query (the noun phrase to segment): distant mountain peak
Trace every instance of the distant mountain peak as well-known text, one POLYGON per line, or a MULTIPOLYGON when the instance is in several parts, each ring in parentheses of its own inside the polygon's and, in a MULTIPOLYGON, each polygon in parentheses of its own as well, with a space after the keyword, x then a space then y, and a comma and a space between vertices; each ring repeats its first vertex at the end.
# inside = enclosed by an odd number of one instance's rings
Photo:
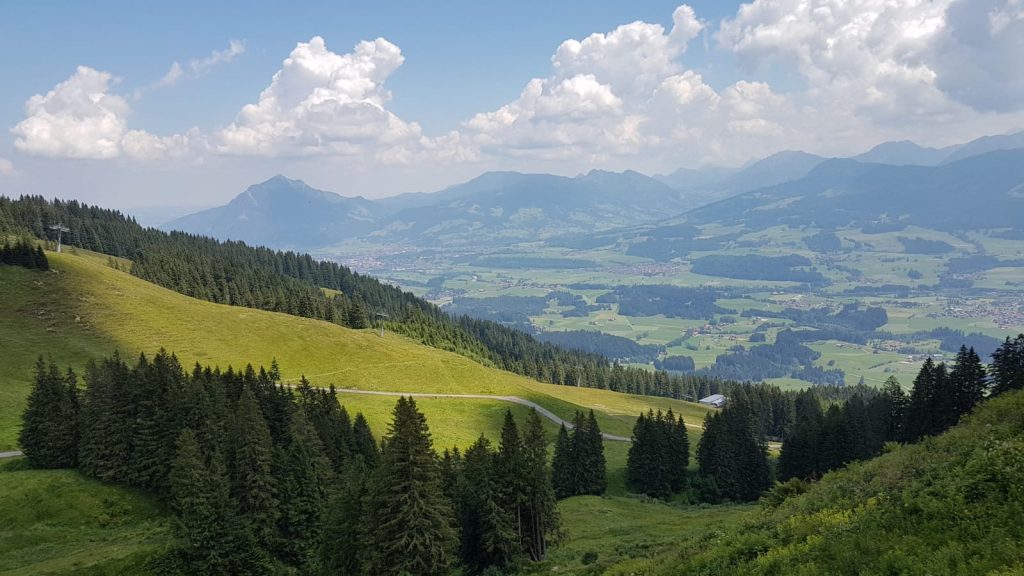
POLYGON ((295 184, 306 186, 306 185, 302 180, 289 178, 279 173, 264 181, 250 186, 250 187, 259 187, 269 185, 297 185, 295 184))

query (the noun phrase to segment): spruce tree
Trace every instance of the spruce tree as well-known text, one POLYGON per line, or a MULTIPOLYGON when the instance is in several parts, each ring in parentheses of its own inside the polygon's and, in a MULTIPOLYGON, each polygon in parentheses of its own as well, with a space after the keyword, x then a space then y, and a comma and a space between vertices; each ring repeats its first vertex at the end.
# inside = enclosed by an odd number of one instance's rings
POLYGON ((206 574, 224 575, 268 573, 266 558, 258 549, 247 525, 235 514, 229 494, 229 484, 226 471, 216 455, 208 464, 203 457, 195 433, 186 427, 177 438, 175 452, 170 469, 169 484, 172 507, 176 513, 175 528, 181 542, 182 567, 190 571, 206 574))
POLYGON ((377 467, 380 457, 380 452, 369 425, 362 413, 357 413, 353 425, 352 444, 350 452, 355 456, 361 457, 368 468, 372 469, 377 467))
POLYGON ((898 441, 904 438, 903 428, 906 421, 906 416, 909 399, 895 376, 890 376, 883 385, 882 392, 886 409, 886 425, 884 429, 884 441, 898 441))
POLYGON ((274 543, 277 521, 280 513, 277 486, 273 476, 273 447, 267 426, 251 388, 245 385, 239 399, 236 420, 233 461, 234 480, 232 492, 238 503, 239 511, 251 525, 254 535, 262 546, 269 551, 274 543))
POLYGON ((950 373, 950 380, 953 393, 952 412, 950 425, 955 424, 962 415, 970 413, 978 403, 982 401, 987 385, 987 375, 979 357, 972 348, 961 346, 956 358, 956 363, 950 373))
POLYGON ((278 453, 277 484, 280 496, 280 512, 278 525, 280 537, 278 544, 279 555, 288 563, 307 573, 316 571, 322 536, 322 514, 326 502, 327 492, 332 476, 330 463, 324 454, 320 439, 300 405, 293 405, 289 429, 289 445, 278 453))
POLYGON ((98 364, 89 363, 85 375, 85 388, 81 410, 79 465, 83 473, 108 482, 123 482, 127 481, 131 446, 131 430, 130 423, 134 418, 129 390, 131 370, 115 352, 113 357, 105 359, 98 364))
POLYGON ((357 297, 352 302, 347 311, 348 315, 346 319, 346 325, 351 328, 356 329, 362 329, 370 327, 369 315, 365 304, 362 299, 357 297))
MULTIPOLYGON (((499 447, 494 459, 494 470, 497 481, 497 500, 511 520, 516 544, 522 538, 524 525, 525 485, 523 458, 523 447, 516 423, 511 411, 507 409, 502 426, 499 447)), ((467 483, 469 479, 467 470, 467 483)), ((469 455, 467 451, 467 460, 469 455)))
POLYGON ((452 503, 443 495, 436 455, 433 450, 428 426, 424 417, 418 410, 413 399, 401 397, 395 406, 380 463, 373 477, 372 491, 369 497, 369 523, 373 528, 372 535, 363 543, 369 548, 364 573, 379 575, 397 575, 406 573, 424 576, 439 576, 446 573, 455 560, 457 535, 452 526, 453 518, 452 503))
POLYGON ((135 418, 131 424, 131 447, 128 480, 131 484, 165 494, 168 488, 168 477, 178 431, 178 415, 175 401, 183 398, 182 390, 185 377, 177 358, 161 349, 150 362, 142 354, 131 376, 131 401, 135 418))
POLYGON ((819 440, 817 470, 819 474, 842 467, 846 462, 850 461, 850 440, 843 413, 838 404, 832 404, 825 413, 821 433, 819 440))
POLYGON ((651 445, 651 429, 649 421, 642 411, 633 427, 632 441, 627 454, 626 483, 628 488, 633 492, 641 494, 649 494, 650 490, 649 485, 650 472, 653 466, 652 460, 655 455, 651 445))
POLYGON ((705 421, 703 434, 697 452, 700 475, 708 491, 721 498, 736 501, 749 501, 757 499, 770 485, 771 477, 765 444, 759 434, 753 413, 746 401, 736 396, 729 406, 717 413, 709 413, 705 421))
POLYGON ((451 502, 456 503, 462 496, 463 472, 462 474, 463 458, 457 446, 450 449, 445 449, 439 464, 439 468, 443 493, 451 502))
POLYGON ((46 365, 41 356, 36 362, 34 386, 28 397, 22 420, 22 428, 19 434, 19 444, 30 464, 37 468, 72 468, 78 464, 79 418, 78 396, 75 375, 69 370, 66 376, 62 377, 56 364, 46 365))
POLYGON ((606 469, 606 462, 604 451, 603 435, 597 422, 594 411, 590 410, 587 417, 585 430, 576 432, 585 435, 582 444, 585 448, 581 458, 584 482, 582 489, 582 494, 601 495, 607 490, 606 469))
POLYGON ((820 401, 813 390, 806 390, 798 394, 794 402, 795 423, 791 432, 785 437, 778 463, 779 476, 782 481, 794 477, 808 479, 819 475, 818 456, 820 449, 823 416, 820 401))
POLYGON ((492 566, 502 568, 508 565, 519 552, 519 538, 516 528, 516 518, 508 508, 507 495, 502 494, 502 484, 507 481, 501 477, 500 456, 493 452, 487 439, 482 436, 465 452, 462 468, 463 484, 458 506, 459 525, 461 530, 461 547, 463 560, 473 573, 479 573, 492 566))
POLYGON ((560 519, 554 491, 552 487, 552 472, 548 465, 547 443, 542 421, 536 409, 531 409, 528 415, 523 437, 523 477, 525 482, 524 493, 525 508, 522 544, 526 552, 533 561, 542 561, 546 558, 549 543, 557 539, 560 532, 560 519))
POLYGON ((935 377, 935 365, 931 358, 927 358, 915 378, 906 409, 906 417, 903 428, 903 441, 915 442, 924 436, 929 434, 933 426, 934 413, 935 377))
POLYGON ((681 414, 676 418, 670 407, 666 415, 666 424, 668 428, 669 443, 668 452, 669 487, 673 493, 678 493, 686 487, 688 478, 687 473, 690 451, 689 439, 686 424, 681 414))
POLYGON ((1014 339, 1006 338, 1005 342, 992 354, 991 370, 992 374, 992 396, 1015 390, 1024 389, 1024 333, 1014 339))
POLYGON ((928 436, 940 434, 955 424, 958 418, 955 409, 956 391, 948 369, 945 363, 938 363, 933 373, 933 390, 930 409, 932 417, 931 426, 927 432, 928 436))
POLYGON ((552 486, 557 499, 563 499, 575 494, 575 484, 573 476, 573 465, 571 455, 572 450, 571 441, 566 426, 562 424, 557 435, 552 462, 552 486))
POLYGON ((325 536, 321 542, 320 565, 320 573, 326 576, 345 574, 357 575, 362 573, 366 555, 365 547, 361 544, 365 539, 372 538, 371 528, 367 526, 365 502, 368 492, 368 478, 369 472, 362 458, 356 458, 347 464, 339 479, 338 488, 332 492, 325 510, 323 532, 325 536))
POLYGON ((32 267, 39 270, 46 271, 50 270, 48 260, 41 246, 37 245, 33 253, 33 263, 32 267))

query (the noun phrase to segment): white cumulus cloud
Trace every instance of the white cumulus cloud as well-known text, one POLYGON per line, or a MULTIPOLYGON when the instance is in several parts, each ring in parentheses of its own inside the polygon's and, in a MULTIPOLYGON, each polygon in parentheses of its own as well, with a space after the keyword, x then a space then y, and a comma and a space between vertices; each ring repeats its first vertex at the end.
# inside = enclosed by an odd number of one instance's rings
POLYGON ((92 159, 108 159, 126 156, 133 159, 154 160, 169 157, 182 157, 205 148, 205 140, 195 128, 184 134, 165 137, 156 136, 144 131, 129 129, 128 124, 131 109, 125 97, 109 92, 114 80, 112 74, 80 65, 74 74, 45 94, 33 95, 25 104, 26 117, 12 129, 15 139, 15 147, 22 152, 41 156, 92 159))
POLYGON ((120 155, 120 141, 126 130, 126 116, 131 109, 124 98, 107 92, 113 79, 111 74, 80 65, 74 74, 44 95, 40 94, 31 97, 25 104, 26 118, 13 128, 16 148, 27 153, 56 157, 89 158, 112 158, 120 155))
POLYGON ((478 113, 465 122, 463 128, 484 151, 494 154, 515 156, 524 155, 549 159, 594 158, 610 155, 635 153, 648 141, 643 129, 649 100, 666 79, 684 71, 677 60, 705 27, 690 7, 684 5, 674 10, 672 30, 666 31, 662 25, 638 21, 622 25, 607 33, 594 33, 582 40, 568 39, 560 45, 551 59, 551 76, 530 80, 517 99, 494 111, 478 113))
POLYGON ((320 36, 299 44, 285 60, 267 88, 262 91, 256 103, 247 105, 240 111, 234 122, 218 134, 218 151, 231 154, 287 155, 356 155, 376 146, 394 146, 418 140, 422 134, 418 124, 405 122, 384 107, 391 95, 384 87, 384 82, 404 61, 400 48, 382 38, 358 43, 352 53, 340 55, 329 50, 320 36))
POLYGON ((5 158, 0 157, 0 176, 11 176, 16 173, 14 167, 13 163, 9 160, 5 158))
POLYGON ((630 158, 662 158, 664 163, 737 162, 791 147, 829 154, 846 154, 890 138, 913 138, 933 143, 947 143, 1024 125, 1024 76, 1018 72, 1024 57, 1024 0, 753 0, 711 29, 685 4, 674 11, 672 29, 640 21, 562 43, 552 56, 550 75, 530 80, 517 99, 496 110, 476 114, 464 123, 463 130, 486 155, 599 162, 618 159, 618 165, 628 165, 630 158), (707 30, 716 41, 710 48, 734 55, 742 79, 712 87, 701 74, 686 65, 688 44, 707 30), (800 79, 780 92, 772 83, 780 77, 800 79))

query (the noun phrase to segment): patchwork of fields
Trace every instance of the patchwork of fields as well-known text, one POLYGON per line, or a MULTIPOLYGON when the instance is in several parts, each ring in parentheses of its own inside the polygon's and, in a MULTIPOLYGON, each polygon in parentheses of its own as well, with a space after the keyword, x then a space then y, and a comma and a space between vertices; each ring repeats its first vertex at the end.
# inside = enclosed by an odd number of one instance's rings
MULTIPOLYGON (((568 248, 549 243, 521 244, 490 253, 487 267, 475 267, 473 258, 450 256, 442 249, 425 254, 413 252, 380 260, 382 267, 367 270, 445 306, 455 299, 498 299, 504 297, 547 297, 560 292, 582 297, 586 312, 552 301, 540 314, 530 313, 527 322, 540 332, 587 330, 600 332, 663 348, 663 356, 690 356, 697 370, 712 368, 720 355, 757 345, 749 337, 762 331, 769 345, 780 330, 812 330, 821 327, 781 318, 758 318, 758 310, 779 314, 788 309, 806 311, 825 307, 834 312, 847 305, 884 308, 888 322, 854 342, 822 338, 807 345, 821 356, 812 363, 817 368, 843 371, 845 384, 879 384, 892 375, 907 386, 926 355, 947 359, 954 351, 929 333, 937 329, 949 329, 999 340, 1024 331, 1024 267, 996 266, 960 275, 953 266, 980 256, 1010 262, 1022 257, 1021 243, 982 233, 954 234, 910 225, 894 231, 837 230, 834 236, 841 249, 820 253, 809 248, 814 229, 777 226, 736 236, 738 230, 709 224, 702 228, 705 236, 733 234, 714 251, 691 251, 684 257, 661 260, 631 255, 630 239, 595 248, 568 248), (623 314, 618 303, 601 303, 601 299, 620 286, 667 286, 720 291, 716 304, 732 312, 700 318, 623 314), (826 280, 820 284, 710 276, 693 272, 694 262, 706 257, 751 257, 801 257, 826 280), (574 260, 592 265, 557 271, 548 267, 498 267, 494 263, 516 255, 533 259, 574 260)), ((765 379, 788 388, 809 386, 815 383, 787 375, 765 379)), ((350 263, 359 259, 348 254, 350 263)))

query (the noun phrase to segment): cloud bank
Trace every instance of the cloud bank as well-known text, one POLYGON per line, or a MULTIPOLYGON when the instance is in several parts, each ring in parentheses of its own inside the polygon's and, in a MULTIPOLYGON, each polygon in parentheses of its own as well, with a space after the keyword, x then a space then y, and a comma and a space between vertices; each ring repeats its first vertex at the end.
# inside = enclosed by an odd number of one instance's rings
MULTIPOLYGON (((782 149, 797 148, 826 153, 848 153, 892 137, 947 141, 1024 125, 1024 78, 1018 71, 1024 56, 1024 0, 753 0, 719 23, 706 22, 687 4, 673 10, 670 26, 637 21, 579 39, 565 39, 552 55, 547 73, 525 81, 522 90, 497 109, 467 114, 464 122, 447 134, 426 135, 415 120, 401 118, 387 108, 392 97, 386 82, 406 60, 400 48, 384 38, 360 42, 348 53, 333 52, 321 36, 297 44, 262 90, 221 127, 162 136, 128 128, 132 110, 111 73, 80 66, 70 78, 25 103, 26 118, 13 128, 16 148, 23 153, 51 157, 148 160, 211 157, 332 158, 367 166, 391 164, 562 162, 575 166, 652 161, 665 166, 706 162, 735 163, 782 149), (734 60, 742 76, 714 86, 689 60, 696 39, 699 47, 734 60), (772 85, 779 78, 792 79, 783 86, 772 85)), ((182 65, 176 62, 155 85, 172 86, 184 78, 199 76, 245 52, 244 44, 232 40, 228 48, 182 65)))

